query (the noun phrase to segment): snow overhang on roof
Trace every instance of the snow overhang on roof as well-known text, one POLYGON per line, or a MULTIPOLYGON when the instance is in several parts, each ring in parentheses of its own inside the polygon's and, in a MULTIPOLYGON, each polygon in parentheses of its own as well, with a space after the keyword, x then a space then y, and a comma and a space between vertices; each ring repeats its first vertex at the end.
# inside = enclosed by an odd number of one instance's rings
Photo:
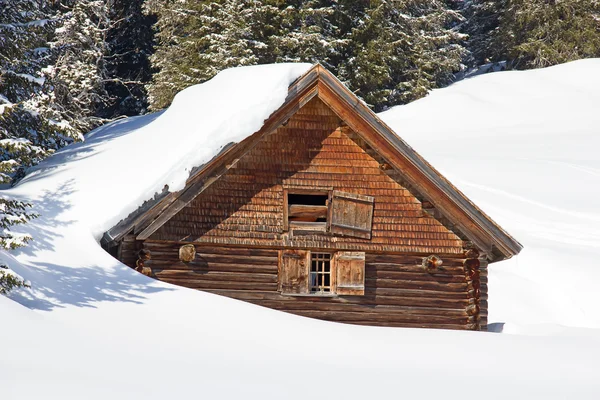
POLYGON ((285 101, 264 123, 261 129, 250 135, 240 142, 224 149, 209 162, 197 168, 191 173, 183 190, 162 195, 146 203, 106 233, 102 239, 103 246, 111 246, 126 234, 133 232, 140 241, 147 238, 233 165, 264 136, 284 123, 301 107, 316 96, 326 104, 352 129, 358 134, 393 167, 402 172, 408 185, 418 191, 459 231, 487 254, 492 262, 509 258, 519 253, 523 246, 497 224, 436 170, 405 142, 356 96, 350 91, 332 74, 319 64, 316 64, 290 85, 285 101))

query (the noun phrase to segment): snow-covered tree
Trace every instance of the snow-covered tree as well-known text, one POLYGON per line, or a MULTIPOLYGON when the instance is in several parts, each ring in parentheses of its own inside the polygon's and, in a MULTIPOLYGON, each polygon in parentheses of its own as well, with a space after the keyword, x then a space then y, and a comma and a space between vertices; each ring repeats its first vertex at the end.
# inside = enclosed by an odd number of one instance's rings
POLYGON ((390 106, 408 102, 424 96, 433 88, 442 86, 452 81, 454 73, 463 68, 462 61, 466 51, 460 42, 465 38, 457 29, 452 28, 453 23, 462 17, 440 0, 373 0, 352 32, 352 43, 353 55, 341 66, 342 76, 350 87, 378 111, 390 106))
POLYGON ((153 51, 153 44, 154 38, 152 26, 157 20, 153 15, 146 15, 142 12, 144 0, 112 0, 107 3, 108 10, 111 23, 106 36, 108 54, 104 57, 105 59, 107 78, 105 82, 105 88, 109 96, 108 102, 100 112, 100 116, 106 118, 112 118, 124 115, 130 116, 144 114, 148 107, 147 94, 145 86, 151 79, 151 70, 149 58, 153 51))
POLYGON ((461 27, 461 31, 469 36, 466 45, 470 53, 467 62, 469 66, 474 67, 491 62, 504 60, 505 48, 496 39, 499 28, 501 16, 506 8, 507 0, 467 0, 462 7, 462 13, 464 17, 464 21, 461 27))
POLYGON ((54 10, 45 2, 30 0, 0 0, 0 71, 0 183, 8 183, 21 176, 25 168, 38 162, 57 148, 63 142, 67 142, 70 133, 57 124, 47 119, 47 111, 39 107, 44 98, 48 97, 48 87, 43 69, 52 61, 53 54, 48 44, 58 23, 58 18, 54 10))
POLYGON ((167 106, 177 92, 189 86, 208 80, 221 70, 230 67, 256 64, 258 60, 251 48, 262 45, 255 42, 251 36, 249 24, 258 1, 248 0, 201 1, 181 0, 165 2, 155 1, 146 3, 147 12, 157 15, 156 33, 157 43, 156 51, 151 57, 153 67, 157 69, 152 82, 148 87, 149 99, 153 109, 159 109, 167 106))
POLYGON ((5 249, 14 249, 25 245, 33 238, 28 234, 16 233, 12 231, 12 227, 23 224, 36 217, 38 215, 28 211, 32 204, 2 197, 0 199, 0 248, 5 249))
POLYGON ((501 19, 498 35, 495 37, 494 46, 501 49, 505 49, 505 57, 512 63, 515 68, 538 68, 557 64, 579 59, 600 56, 600 1, 596 0, 508 0, 507 4, 501 19))
POLYGON ((108 53, 106 39, 106 35, 110 25, 107 4, 101 0, 79 0, 71 2, 63 2, 71 6, 63 8, 67 11, 62 15, 61 26, 55 30, 55 37, 51 45, 58 55, 54 64, 47 68, 47 77, 50 81, 53 89, 53 96, 49 104, 57 113, 64 120, 79 133, 84 133, 94 128, 104 121, 96 115, 99 109, 108 103, 108 95, 105 88, 107 76, 105 57, 108 53))
POLYGON ((463 37, 452 25, 461 16, 442 0, 376 0, 370 1, 298 0, 286 2, 276 0, 166 1, 151 0, 147 4, 148 10, 157 14, 158 48, 152 59, 153 66, 158 70, 149 89, 152 107, 156 109, 167 106, 176 92, 190 85, 209 79, 222 69, 233 66, 286 61, 320 62, 337 74, 354 90, 378 110, 423 96, 430 89, 450 82, 453 73, 462 68, 461 61, 465 49, 459 44, 463 37))
MULTIPOLYGON (((326 0, 311 0, 305 1, 287 2, 283 4, 274 0, 272 6, 276 9, 277 27, 276 34, 262 38, 264 43, 276 62, 307 62, 314 63, 318 62, 337 73, 337 67, 343 59, 343 55, 350 42, 348 32, 344 32, 337 26, 336 21, 340 16, 342 10, 336 1, 326 0)), ((260 63, 269 62, 269 59, 261 58, 260 63)))
POLYGON ((21 278, 3 265, 0 265, 0 294, 5 295, 12 290, 16 288, 23 287, 30 287, 28 283, 21 278))

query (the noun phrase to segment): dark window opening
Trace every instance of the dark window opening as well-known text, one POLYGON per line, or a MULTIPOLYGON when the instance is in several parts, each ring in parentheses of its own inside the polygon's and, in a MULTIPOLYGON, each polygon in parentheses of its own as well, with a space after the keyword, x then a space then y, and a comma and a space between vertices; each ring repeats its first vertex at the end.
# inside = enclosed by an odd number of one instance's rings
POLYGON ((288 205, 296 204, 299 205, 305 205, 326 206, 328 198, 328 194, 296 194, 288 193, 288 205))
POLYGON ((327 205, 329 196, 327 193, 317 194, 306 194, 288 193, 288 221, 293 222, 300 222, 325 224, 327 221, 327 205))
POLYGON ((312 253, 311 256, 310 283, 310 293, 331 293, 331 254, 325 253, 312 253))

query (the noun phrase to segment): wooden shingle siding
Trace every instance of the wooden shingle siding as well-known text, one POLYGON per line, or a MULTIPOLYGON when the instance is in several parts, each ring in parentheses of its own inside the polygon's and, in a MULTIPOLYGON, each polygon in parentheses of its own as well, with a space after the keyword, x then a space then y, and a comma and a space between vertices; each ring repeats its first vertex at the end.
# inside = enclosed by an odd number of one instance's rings
POLYGON ((148 263, 157 278, 170 283, 211 292, 298 315, 346 323, 385 326, 463 329, 475 329, 476 317, 468 314, 475 301, 469 293, 468 284, 465 278, 464 258, 445 258, 443 267, 434 273, 426 273, 421 265, 422 258, 414 255, 367 254, 365 262, 365 290, 362 296, 289 296, 278 293, 278 249, 222 247, 206 244, 196 246, 197 256, 193 262, 185 263, 179 261, 178 253, 181 243, 171 242, 146 241, 143 247, 152 253, 153 257, 148 263))
POLYGON ((243 157, 223 176, 204 191, 153 234, 149 239, 265 247, 271 246, 288 247, 313 247, 325 249, 451 254, 462 254, 462 240, 432 217, 423 211, 421 204, 409 191, 383 171, 380 163, 346 133, 347 128, 341 127, 339 118, 316 97, 294 115, 287 123, 265 138, 243 157), (294 188, 322 188, 375 197, 371 239, 314 234, 292 235, 284 231, 283 210, 283 187, 294 188))

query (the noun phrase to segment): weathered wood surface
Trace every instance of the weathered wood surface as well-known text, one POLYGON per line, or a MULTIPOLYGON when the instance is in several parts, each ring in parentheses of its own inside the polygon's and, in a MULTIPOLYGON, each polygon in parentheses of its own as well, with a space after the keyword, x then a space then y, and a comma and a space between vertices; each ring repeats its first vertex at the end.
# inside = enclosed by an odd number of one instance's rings
MULTIPOLYGON (((457 329, 475 329, 481 322, 483 308, 487 308, 487 302, 480 296, 479 303, 480 315, 474 315, 473 310, 477 302, 472 288, 465 278, 464 259, 461 255, 445 259, 444 266, 434 273, 427 273, 420 264, 422 257, 414 255, 403 255, 367 254, 365 260, 365 282, 364 295, 343 295, 331 297, 309 295, 297 296, 280 294, 281 285, 278 276, 278 249, 229 248, 210 245, 197 245, 195 260, 188 263, 180 262, 178 252, 182 243, 172 242, 146 241, 142 246, 151 252, 152 258, 148 264, 158 279, 174 284, 207 291, 298 315, 354 324, 457 329)), ((300 252, 298 260, 306 260, 304 253, 300 252)))
MULTIPOLYGON (((286 125, 279 128, 255 145, 253 149, 244 155, 226 172, 149 237, 152 240, 186 240, 194 242, 255 246, 315 247, 353 251, 391 251, 425 253, 458 254, 462 252, 462 239, 435 219, 423 212, 421 202, 408 190, 385 173, 380 163, 369 154, 369 150, 349 137, 340 126, 340 120, 319 98, 314 98, 294 114, 286 125), (371 228, 370 233, 362 232, 362 237, 343 237, 318 233, 311 234, 309 229, 298 228, 307 232, 296 235, 286 230, 284 214, 297 215, 302 212, 314 215, 315 211, 292 206, 285 210, 284 188, 310 189, 326 188, 355 195, 359 198, 374 198, 374 204, 365 204, 364 221, 359 221, 365 229, 371 228)), ((357 231, 353 230, 351 236, 357 236, 357 231)))
POLYGON ((137 256, 137 245, 135 239, 135 235, 125 235, 119 244, 119 246, 117 254, 117 258, 122 262, 131 268, 135 268, 136 264, 137 256))

